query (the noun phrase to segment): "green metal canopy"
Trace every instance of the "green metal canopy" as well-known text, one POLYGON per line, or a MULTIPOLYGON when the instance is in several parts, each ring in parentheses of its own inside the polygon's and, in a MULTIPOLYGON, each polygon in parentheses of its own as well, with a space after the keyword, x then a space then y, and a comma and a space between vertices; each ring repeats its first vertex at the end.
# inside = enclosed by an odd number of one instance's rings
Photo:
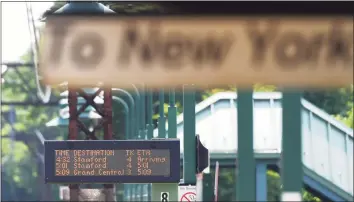
POLYGON ((115 13, 115 12, 107 7, 100 3, 94 2, 69 2, 53 13, 58 14, 88 14, 93 13, 97 14, 102 13, 102 14, 115 13))

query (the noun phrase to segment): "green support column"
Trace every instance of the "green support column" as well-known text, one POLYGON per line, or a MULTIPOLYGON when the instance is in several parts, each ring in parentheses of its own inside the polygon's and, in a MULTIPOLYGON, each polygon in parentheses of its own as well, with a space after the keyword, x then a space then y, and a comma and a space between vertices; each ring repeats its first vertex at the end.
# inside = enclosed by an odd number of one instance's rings
POLYGON ((125 135, 126 139, 130 139, 134 136, 135 132, 134 133, 135 128, 134 123, 135 125, 135 115, 136 117, 135 108, 135 99, 136 101, 134 94, 133 94, 130 92, 123 89, 117 88, 113 88, 114 95, 118 97, 121 95, 123 95, 128 98, 129 103, 130 119, 129 124, 130 122, 129 129, 129 133, 125 135))
POLYGON ((283 124, 282 147, 282 182, 283 186, 282 201, 301 201, 302 196, 301 192, 303 187, 303 169, 302 158, 301 123, 301 100, 302 92, 294 90, 290 90, 283 93, 283 100, 282 104, 283 110, 283 124))
POLYGON ((141 93, 141 133, 140 137, 141 139, 145 139, 145 140, 147 139, 146 124, 146 109, 145 105, 146 99, 146 93, 144 88, 143 91, 141 93))
MULTIPOLYGON (((147 118, 148 122, 147 127, 147 139, 152 139, 153 137, 153 132, 154 128, 152 116, 153 116, 153 91, 151 89, 148 91, 147 98, 147 118)), ((151 184, 148 184, 147 190, 148 192, 148 201, 151 201, 151 184)))
POLYGON ((131 139, 134 135, 135 119, 135 102, 133 96, 128 92, 127 92, 128 94, 127 95, 129 98, 131 105, 130 110, 130 114, 131 120, 130 118, 130 123, 129 128, 130 126, 130 132, 127 137, 126 139, 131 139))
MULTIPOLYGON (((114 134, 119 134, 119 131, 117 126, 119 126, 117 121, 119 120, 119 111, 118 104, 120 104, 123 106, 125 115, 125 132, 124 130, 125 136, 123 137, 115 137, 115 138, 120 140, 129 138, 128 137, 131 132, 131 128, 130 125, 132 112, 131 114, 131 108, 133 108, 133 102, 130 102, 130 106, 131 106, 129 109, 129 105, 121 98, 114 95, 117 93, 114 93, 112 97, 112 98, 114 102, 112 103, 113 113, 113 117, 112 117, 114 121, 113 130, 114 134)), ((127 186, 124 184, 117 184, 117 196, 119 200, 121 199, 119 190, 123 187, 124 191, 124 194, 122 198, 124 199, 126 198, 127 190, 127 186)))
POLYGON ((236 194, 238 201, 255 201, 256 197, 256 165, 254 156, 253 143, 253 94, 252 90, 239 90, 237 97, 237 113, 238 141, 238 170, 236 180, 237 191, 236 194))
POLYGON ((212 175, 209 173, 203 173, 203 201, 214 201, 214 194, 213 179, 212 175))
MULTIPOLYGON (((136 139, 142 139, 143 137, 143 113, 143 103, 144 93, 142 89, 139 89, 139 96, 140 94, 137 104, 137 125, 138 131, 136 139)), ((139 197, 141 193, 139 192, 140 188, 140 184, 133 184, 133 189, 134 201, 140 201, 140 197, 139 197)))
MULTIPOLYGON (((151 190, 152 192, 151 201, 178 201, 178 183, 154 183, 152 184, 151 185, 151 190)), ((159 111, 158 130, 158 136, 159 138, 171 138, 170 133, 168 133, 167 137, 166 136, 166 120, 164 114, 164 91, 162 88, 159 93, 159 111)))
POLYGON ((137 96, 136 105, 136 126, 135 124, 136 129, 135 131, 136 133, 134 139, 139 139, 140 132, 141 126, 141 96, 139 91, 139 96, 137 96))
MULTIPOLYGON (((139 135, 140 139, 147 139, 146 122, 146 106, 145 108, 146 96, 145 87, 144 85, 142 86, 141 99, 141 134, 139 135)), ((138 191, 140 198, 139 196, 139 201, 144 201, 144 196, 143 198, 144 193, 143 186, 144 188, 145 184, 139 184, 139 191, 138 191)))
POLYGON ((153 132, 154 128, 152 116, 153 116, 153 94, 152 90, 150 90, 147 95, 147 116, 148 122, 146 126, 147 128, 147 139, 152 139, 153 137, 153 132))
POLYGON ((183 142, 184 146, 183 159, 183 179, 185 184, 196 184, 196 141, 195 134, 196 136, 195 104, 195 91, 193 86, 185 86, 183 89, 183 117, 184 129, 183 131, 184 135, 183 142))
MULTIPOLYGON (((141 114, 140 94, 139 90, 134 86, 135 90, 135 117, 136 117, 135 121, 136 121, 134 129, 134 133, 133 137, 130 138, 134 139, 139 139, 140 125, 140 121, 141 117, 140 114, 141 114)), ((130 193, 130 200, 133 201, 137 201, 136 194, 137 196, 137 184, 131 184, 129 185, 130 193)))
MULTIPOLYGON (((135 100, 135 111, 134 109, 135 115, 135 122, 134 126, 133 135, 131 138, 132 139, 137 139, 138 137, 139 130, 140 112, 140 94, 137 88, 133 85, 135 93, 134 92, 135 100)), ((130 201, 136 201, 135 194, 136 196, 136 185, 134 184, 129 184, 128 187, 129 191, 130 189, 129 195, 130 193, 130 201)))
MULTIPOLYGON (((126 139, 126 138, 130 133, 130 123, 129 123, 131 118, 130 115, 129 105, 121 98, 119 97, 113 96, 113 105, 115 105, 119 103, 123 105, 125 116, 125 129, 124 131, 125 135, 126 136, 118 138, 121 140, 126 139)), ((113 115, 113 119, 115 120, 118 118, 115 118, 117 114, 117 108, 115 108, 113 115)), ((119 133, 117 128, 116 127, 112 127, 115 129, 113 131, 117 134, 119 133)))
POLYGON ((140 95, 139 91, 136 87, 135 85, 132 85, 134 89, 135 106, 134 111, 135 115, 133 116, 135 117, 134 121, 135 125, 134 123, 133 137, 132 135, 131 139, 136 139, 138 136, 139 128, 140 124, 139 126, 139 120, 140 104, 139 106, 140 100, 140 95))
POLYGON ((158 137, 161 138, 166 138, 166 122, 164 114, 164 89, 160 89, 159 96, 159 111, 158 128, 158 137))
POLYGON ((169 94, 169 100, 168 117, 168 137, 171 138, 177 138, 177 110, 175 102, 175 92, 174 88, 171 88, 169 94))

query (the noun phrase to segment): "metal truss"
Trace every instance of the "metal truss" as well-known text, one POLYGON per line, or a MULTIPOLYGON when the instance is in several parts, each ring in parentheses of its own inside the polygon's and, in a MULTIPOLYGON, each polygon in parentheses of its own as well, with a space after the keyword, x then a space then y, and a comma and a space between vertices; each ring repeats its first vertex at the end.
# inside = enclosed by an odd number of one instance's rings
MULTIPOLYGON (((84 90, 80 89, 75 89, 68 86, 68 95, 69 115, 70 113, 69 122, 69 131, 68 140, 77 140, 79 129, 85 134, 87 140, 99 140, 95 133, 98 130, 103 128, 104 132, 104 139, 109 140, 113 139, 112 113, 112 88, 99 88, 92 94, 87 94, 84 90), (99 123, 95 126, 94 126, 93 130, 89 130, 79 118, 81 113, 85 111, 88 106, 92 106, 101 117, 102 117, 99 123), (101 94, 103 93, 104 102, 101 106, 94 102, 95 98, 101 94), (79 96, 85 99, 85 103, 77 110, 77 104, 79 96)), ((69 184, 70 192, 70 200, 79 201, 80 195, 80 189, 79 184, 69 184)), ((105 184, 103 188, 111 190, 115 187, 111 184, 105 184)), ((110 198, 109 201, 113 201, 110 198)))

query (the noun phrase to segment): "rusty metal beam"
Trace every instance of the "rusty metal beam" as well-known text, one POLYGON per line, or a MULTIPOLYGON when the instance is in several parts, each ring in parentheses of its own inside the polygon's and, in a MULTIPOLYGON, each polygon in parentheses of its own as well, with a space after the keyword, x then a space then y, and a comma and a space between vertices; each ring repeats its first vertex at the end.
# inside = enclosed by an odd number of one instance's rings
MULTIPOLYGON (((74 89, 69 86, 68 91, 68 101, 70 118, 69 119, 69 133, 68 140, 76 140, 78 137, 78 133, 79 131, 83 132, 86 136, 86 140, 98 140, 98 138, 95 134, 98 129, 102 129, 103 125, 104 137, 105 140, 109 140, 113 139, 112 112, 112 92, 111 88, 99 89, 91 95, 89 95, 81 89, 74 89), (80 120, 80 114, 89 106, 94 107, 98 113, 102 116, 102 120, 95 126, 93 131, 90 131, 80 120), (99 95, 102 90, 104 96, 103 111, 94 101, 95 97, 99 95), (77 105, 78 96, 85 98, 85 103, 78 111, 77 105)), ((70 192, 70 201, 81 201, 85 198, 87 194, 87 190, 81 189, 79 184, 69 184, 70 192)), ((103 197, 105 201, 115 201, 115 188, 113 184, 103 184, 104 188, 99 192, 102 193, 98 196, 97 200, 103 197)), ((98 190, 90 190, 93 192, 98 190)))

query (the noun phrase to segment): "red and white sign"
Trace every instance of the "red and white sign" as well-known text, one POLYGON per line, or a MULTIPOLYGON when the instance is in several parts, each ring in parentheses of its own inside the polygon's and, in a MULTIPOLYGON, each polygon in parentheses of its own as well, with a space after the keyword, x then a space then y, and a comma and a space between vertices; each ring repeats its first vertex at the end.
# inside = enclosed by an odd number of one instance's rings
POLYGON ((196 186, 188 185, 181 185, 183 186, 179 186, 178 194, 180 202, 191 202, 196 201, 196 186))

